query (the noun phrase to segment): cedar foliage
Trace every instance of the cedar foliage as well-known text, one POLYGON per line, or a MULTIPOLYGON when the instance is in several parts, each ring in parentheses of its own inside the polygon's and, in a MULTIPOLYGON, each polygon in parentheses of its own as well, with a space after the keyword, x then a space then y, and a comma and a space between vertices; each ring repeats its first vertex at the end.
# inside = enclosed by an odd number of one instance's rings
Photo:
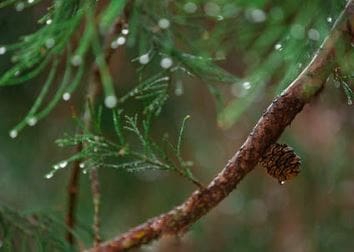
MULTIPOLYGON (((0 45, 0 57, 8 57, 12 64, 6 69, 1 69, 0 88, 28 83, 39 75, 47 76, 41 85, 41 89, 28 112, 9 132, 11 138, 17 138, 26 127, 35 125, 48 116, 61 101, 67 101, 73 97, 84 97, 90 73, 97 68, 100 85, 103 91, 100 100, 81 107, 87 107, 91 121, 89 128, 74 112, 74 120, 79 130, 65 135, 56 141, 59 147, 70 147, 83 144, 82 150, 55 164, 44 177, 50 179, 59 171, 68 169, 70 162, 79 161, 83 175, 94 168, 110 168, 133 172, 152 170, 172 171, 197 185, 202 186, 192 172, 193 163, 182 158, 183 136, 189 115, 183 119, 175 141, 166 137, 154 138, 151 134, 151 128, 171 96, 183 93, 182 79, 188 76, 201 80, 214 96, 217 108, 219 125, 225 128, 232 126, 239 118, 269 86, 274 95, 280 93, 295 76, 300 73, 332 26, 346 1, 304 1, 303 5, 293 1, 264 0, 258 1, 229 0, 159 1, 127 0, 104 1, 82 0, 56 0, 52 1, 36 0, 2 0, 0 8, 13 8, 24 15, 36 8, 45 8, 45 12, 38 19, 37 30, 21 37, 14 43, 0 45), (136 70, 136 77, 130 90, 123 93, 119 80, 114 79, 107 56, 109 50, 126 50, 136 70), (236 48, 241 52, 239 60, 245 71, 236 73, 226 70, 221 66, 231 58, 230 54, 236 48), (102 120, 102 113, 111 113, 110 125, 116 134, 113 140, 102 120), (139 109, 132 112, 129 108, 132 101, 140 104, 139 109), (114 30, 118 23, 121 29, 114 30), (275 86, 273 80, 278 80, 275 86)), ((33 215, 25 216, 1 205, 0 220, 2 245, 9 250, 30 247, 34 251, 45 250, 57 251, 72 250, 64 239, 65 225, 48 217, 38 218, 33 215), (17 237, 18 232, 25 234, 17 237)), ((342 89, 348 100, 348 105, 352 103, 353 62, 346 61, 333 72, 333 82, 342 89)), ((295 157, 296 174, 298 161, 295 157)))

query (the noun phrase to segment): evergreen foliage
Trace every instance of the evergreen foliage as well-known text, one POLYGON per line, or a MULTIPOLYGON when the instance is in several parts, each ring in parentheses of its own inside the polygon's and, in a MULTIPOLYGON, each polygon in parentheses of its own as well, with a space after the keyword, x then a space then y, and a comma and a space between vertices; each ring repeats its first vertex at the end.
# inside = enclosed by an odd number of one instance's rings
MULTIPOLYGON (((136 172, 148 170, 157 170, 172 171, 190 180, 197 185, 201 186, 196 179, 189 168, 193 162, 183 160, 181 153, 181 148, 184 128, 186 121, 190 116, 186 116, 183 120, 176 145, 172 144, 167 137, 164 138, 162 146, 156 143, 149 135, 151 124, 151 116, 141 121, 141 126, 139 128, 138 115, 130 116, 125 115, 124 122, 121 117, 122 111, 113 111, 113 122, 117 140, 114 142, 100 134, 101 130, 99 121, 95 121, 95 131, 91 132, 84 128, 83 129, 84 134, 76 135, 73 137, 66 137, 56 141, 59 147, 65 147, 76 146, 81 143, 83 147, 81 152, 77 153, 68 159, 62 161, 54 165, 52 171, 45 175, 46 178, 50 178, 60 169, 67 167, 68 163, 78 160, 83 160, 79 165, 85 175, 89 169, 102 167, 125 170, 129 172, 136 172), (139 146, 131 145, 127 142, 127 133, 131 133, 139 143, 139 146)), ((97 118, 94 114, 91 118, 97 118)))
MULTIPOLYGON (((68 101, 74 94, 83 97, 89 81, 88 76, 96 66, 103 91, 105 108, 96 104, 89 104, 92 121, 89 128, 79 118, 75 118, 82 133, 66 135, 55 142, 61 147, 83 146, 81 151, 54 165, 52 169, 45 177, 52 178, 55 173, 74 161, 80 161, 80 167, 84 174, 94 168, 110 168, 133 172, 152 170, 172 171, 201 187, 191 170, 192 162, 182 158, 183 133, 189 116, 184 117, 175 144, 167 138, 153 139, 151 129, 153 122, 161 113, 173 90, 180 88, 180 80, 187 76, 200 79, 215 97, 218 104, 218 122, 223 127, 230 127, 255 101, 270 85, 272 94, 278 94, 287 87, 290 81, 302 71, 328 32, 346 1, 323 1, 319 0, 305 1, 303 5, 295 1, 266 1, 222 0, 206 1, 202 0, 186 1, 111 0, 102 5, 102 1, 86 0, 55 0, 51 1, 37 0, 2 0, 0 8, 13 8, 17 11, 28 11, 36 6, 46 6, 46 12, 38 19, 38 31, 20 37, 16 43, 0 45, 0 54, 10 54, 12 65, 0 77, 0 87, 24 84, 40 74, 47 74, 40 91, 28 113, 10 132, 10 137, 14 138, 27 126, 33 126, 52 112, 61 100, 68 101), (112 76, 107 56, 108 50, 119 50, 124 46, 129 52, 129 56, 136 69, 135 85, 125 94, 117 88, 117 81, 112 76), (228 54, 236 48, 241 51, 242 58, 236 59, 245 71, 237 73, 227 71, 228 54), (106 108, 112 115, 112 127, 116 134, 114 141, 109 133, 103 131, 101 117, 106 108), (125 109, 131 100, 140 101, 143 108, 133 114, 125 109), (118 33, 114 33, 118 21, 122 26, 118 33)), ((1 238, 8 249, 19 246, 37 248, 32 251, 70 251, 70 247, 60 235, 66 230, 59 222, 45 217, 39 219, 21 215, 7 208, 0 208, 1 238), (18 233, 24 234, 17 245, 13 240, 18 238, 18 233)), ((346 66, 338 66, 333 78, 343 90, 350 105, 354 99, 352 90, 353 62, 346 66)))
MULTIPOLYGON (((2 252, 3 251, 73 251, 72 247, 68 243, 63 235, 57 235, 62 233, 67 229, 65 225, 52 214, 47 213, 29 213, 24 214, 2 205, 0 207, 0 235, 2 252)), ((88 229, 80 228, 79 232, 87 232, 88 229)), ((78 234, 74 230, 69 232, 73 232, 74 236, 78 238, 78 234)))

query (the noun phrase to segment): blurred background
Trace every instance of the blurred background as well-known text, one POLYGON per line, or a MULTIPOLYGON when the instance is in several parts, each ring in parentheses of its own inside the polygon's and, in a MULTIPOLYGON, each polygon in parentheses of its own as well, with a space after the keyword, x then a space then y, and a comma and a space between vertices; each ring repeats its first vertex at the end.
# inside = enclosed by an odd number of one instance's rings
MULTIPOLYGON (((354 130, 353 108, 349 105, 342 89, 338 88, 334 80, 330 79, 322 93, 298 115, 279 141, 293 147, 302 160, 301 172, 296 178, 282 185, 268 175, 263 167, 258 167, 247 176, 232 194, 197 223, 181 239, 165 238, 158 242, 142 247, 139 251, 286 251, 294 252, 307 251, 354 251, 354 130)), ((193 173, 206 185, 224 166, 241 145, 257 120, 279 90, 286 86, 306 64, 331 27, 341 8, 330 1, 288 1, 238 1, 237 12, 250 26, 240 31, 235 42, 229 32, 230 38, 214 48, 213 52, 224 59, 217 63, 228 71, 242 78, 242 84, 221 84, 217 86, 225 98, 226 108, 243 107, 237 116, 231 115, 226 127, 219 121, 217 101, 203 81, 183 75, 170 88, 170 97, 158 119, 153 122, 153 134, 156 139, 162 138, 164 132, 175 137, 185 114, 192 116, 186 126, 183 149, 183 156, 194 162, 193 173), (274 38, 268 40, 279 28, 284 29, 274 38), (264 80, 261 84, 250 87, 260 79, 264 80), (318 12, 310 12, 315 5, 318 12), (300 49, 295 54, 294 48, 300 49)), ((34 127, 27 128, 14 139, 9 138, 9 130, 24 117, 38 94, 46 76, 46 72, 23 85, 0 88, 0 202, 17 210, 25 212, 39 211, 52 212, 63 220, 66 211, 67 187, 70 170, 65 168, 49 180, 44 177, 54 163, 65 158, 74 151, 58 148, 53 142, 67 133, 72 135, 77 125, 71 118, 72 108, 81 112, 85 82, 69 102, 61 102, 51 114, 34 127)), ((103 239, 109 239, 149 218, 164 212, 179 204, 196 188, 193 184, 173 173, 151 171, 132 173, 103 168, 99 170, 102 191, 101 230, 103 239)), ((43 4, 20 13, 10 8, 0 10, 0 44, 14 43, 20 35, 28 34, 38 28, 36 21, 47 5, 43 4)), ((130 60, 136 56, 135 48, 118 48, 113 60, 113 75, 118 92, 122 94, 131 86, 135 76, 135 66, 130 60)), ((79 204, 76 214, 81 225, 90 228, 93 211, 88 175, 82 175, 80 179, 79 204)), ((192 1, 203 12, 211 11, 204 4, 218 4, 221 11, 229 10, 233 6, 224 7, 229 1, 192 1)), ((242 23, 230 18, 209 25, 216 29, 234 24, 233 30, 241 29, 242 23)), ((10 64, 10 55, 0 55, 0 73, 4 72, 10 64)), ((110 121, 110 113, 105 109, 103 121, 110 121)), ((210 45, 218 40, 210 32, 210 45)), ((89 246, 90 237, 86 235, 82 240, 89 246)), ((181 1, 185 7, 191 1, 181 1)), ((131 104, 130 110, 134 110, 137 105, 131 104)))

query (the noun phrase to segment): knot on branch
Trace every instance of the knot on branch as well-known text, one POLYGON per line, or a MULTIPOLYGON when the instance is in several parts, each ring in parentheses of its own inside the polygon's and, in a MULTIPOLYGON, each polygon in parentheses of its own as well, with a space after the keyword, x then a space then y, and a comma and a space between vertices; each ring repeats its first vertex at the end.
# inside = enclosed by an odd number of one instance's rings
POLYGON ((268 174, 278 180, 281 185, 285 181, 297 176, 300 171, 301 159, 294 151, 292 148, 285 144, 281 144, 275 143, 268 147, 269 148, 265 151, 260 160, 260 164, 266 169, 268 174))

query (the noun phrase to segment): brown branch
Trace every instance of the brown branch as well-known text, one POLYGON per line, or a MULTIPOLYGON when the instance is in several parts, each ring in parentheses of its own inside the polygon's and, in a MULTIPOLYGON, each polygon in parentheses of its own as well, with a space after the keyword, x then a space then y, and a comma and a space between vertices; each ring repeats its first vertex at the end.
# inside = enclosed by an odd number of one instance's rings
MULTIPOLYGON (((92 167, 90 171, 90 180, 92 197, 93 207, 93 222, 92 226, 94 238, 94 248, 99 244, 101 240, 100 235, 100 194, 100 185, 98 175, 97 167, 92 167)), ((93 106, 98 97, 101 92, 99 78, 99 73, 95 65, 93 65, 92 77, 89 83, 89 89, 87 97, 87 103, 85 107, 84 120, 84 124, 86 129, 92 129, 92 118, 89 109, 90 104, 93 106)))
MULTIPOLYGON (((75 214, 79 189, 80 167, 81 159, 74 162, 71 172, 68 187, 68 198, 67 213, 66 222, 68 229, 67 236, 67 240, 70 244, 74 245, 74 239, 72 231, 75 226, 75 214)), ((100 88, 97 82, 90 80, 87 90, 86 97, 85 109, 81 117, 83 121, 84 126, 89 129, 91 126, 91 121, 92 121, 89 109, 89 103, 94 103, 96 99, 100 92, 100 88)), ((94 181, 97 177, 97 174, 91 174, 98 171, 92 170, 90 175, 91 179, 91 185, 91 189, 93 193, 94 203, 94 222, 93 226, 94 232, 94 236, 95 245, 99 240, 98 230, 99 228, 99 222, 97 219, 98 213, 97 204, 99 197, 99 187, 98 182, 94 181)), ((77 153, 81 152, 83 146, 81 142, 77 146, 77 153)), ((92 68, 93 75, 97 75, 95 65, 93 65, 92 68)), ((95 79, 94 76, 90 78, 95 79)))
MULTIPOLYGON (((79 185, 78 183, 80 175, 80 161, 78 160, 74 162, 71 172, 68 187, 68 200, 67 209, 66 224, 68 228, 68 230, 66 238, 69 243, 69 244, 73 245, 74 243, 74 237, 72 232, 70 231, 74 229, 75 223, 75 214, 77 202, 77 200, 79 185)), ((77 145, 77 152, 80 152, 82 148, 82 144, 78 144, 80 145, 77 145)))
POLYGON ((157 217, 153 218, 118 237, 99 245, 98 247, 90 249, 90 251, 124 251, 134 247, 140 246, 167 234, 175 234, 182 233, 192 224, 208 212, 230 193, 244 177, 248 173, 255 167, 264 151, 277 140, 284 130, 302 109, 304 105, 310 101, 316 94, 320 92, 323 86, 331 72, 334 64, 335 46, 340 37, 349 32, 346 24, 354 22, 354 0, 350 0, 334 27, 309 65, 280 96, 275 99, 263 114, 245 142, 237 152, 229 161, 225 168, 211 181, 207 188, 195 191, 184 203, 170 211, 157 217))
POLYGON ((98 176, 98 172, 97 168, 92 168, 90 172, 91 189, 93 200, 94 212, 93 223, 94 243, 94 247, 99 246, 97 245, 101 242, 100 231, 100 194, 101 196, 100 189, 100 185, 98 176))

